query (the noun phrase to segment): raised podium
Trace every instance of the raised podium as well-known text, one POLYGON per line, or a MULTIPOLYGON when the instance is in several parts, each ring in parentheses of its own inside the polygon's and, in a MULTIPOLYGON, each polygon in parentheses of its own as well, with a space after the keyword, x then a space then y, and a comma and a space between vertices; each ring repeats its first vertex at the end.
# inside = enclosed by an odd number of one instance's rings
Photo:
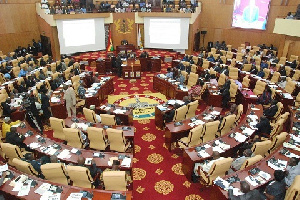
POLYGON ((126 79, 140 79, 141 77, 141 64, 139 60, 132 60, 130 59, 126 61, 122 64, 123 78, 126 79))
POLYGON ((127 44, 129 45, 122 45, 116 46, 116 51, 117 55, 120 51, 125 51, 126 55, 128 50, 129 50, 133 52, 135 51, 135 46, 131 44, 127 44))

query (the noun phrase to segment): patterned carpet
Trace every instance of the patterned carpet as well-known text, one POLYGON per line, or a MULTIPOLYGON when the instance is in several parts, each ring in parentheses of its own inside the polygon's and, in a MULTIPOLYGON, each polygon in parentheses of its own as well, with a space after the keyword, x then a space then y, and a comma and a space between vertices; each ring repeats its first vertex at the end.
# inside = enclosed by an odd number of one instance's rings
MULTIPOLYGON (((190 183, 183 174, 181 167, 182 167, 182 159, 183 158, 169 152, 166 148, 164 142, 164 131, 156 127, 153 119, 141 119, 139 120, 134 120, 134 127, 136 128, 135 137, 135 146, 134 144, 135 156, 133 162, 133 193, 134 199, 141 200, 145 200, 152 199, 156 200, 160 199, 167 200, 194 200, 209 199, 209 195, 210 189, 205 189, 200 195, 200 189, 199 184, 190 183)), ((121 95, 144 94, 156 93, 153 89, 153 76, 155 75, 149 72, 145 73, 143 71, 142 77, 134 82, 117 77, 114 77, 114 93, 111 95, 121 95)), ((171 63, 162 63, 162 73, 166 72, 166 69, 171 63)), ((198 107, 197 113, 201 111, 205 108, 205 104, 198 107)), ((47 133, 52 139, 51 129, 47 133)), ((166 56, 166 52, 159 52, 166 56)), ((95 70, 88 67, 87 70, 95 70)), ((152 53, 157 54, 157 52, 149 52, 152 53)))

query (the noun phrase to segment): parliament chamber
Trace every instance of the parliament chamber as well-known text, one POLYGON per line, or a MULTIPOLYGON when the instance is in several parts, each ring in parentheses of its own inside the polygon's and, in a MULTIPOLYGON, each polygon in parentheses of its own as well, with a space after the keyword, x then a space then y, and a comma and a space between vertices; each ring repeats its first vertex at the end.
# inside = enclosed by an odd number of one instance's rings
POLYGON ((198 0, 148 0, 130 1, 114 0, 109 2, 90 0, 2 0, 0 4, 0 72, 0 175, 0 199, 77 199, 130 200, 164 199, 168 200, 275 199, 295 200, 300 198, 300 131, 300 61, 299 2, 295 0, 286 1, 274 0, 224 1, 198 0), (249 15, 247 9, 253 9, 249 15))

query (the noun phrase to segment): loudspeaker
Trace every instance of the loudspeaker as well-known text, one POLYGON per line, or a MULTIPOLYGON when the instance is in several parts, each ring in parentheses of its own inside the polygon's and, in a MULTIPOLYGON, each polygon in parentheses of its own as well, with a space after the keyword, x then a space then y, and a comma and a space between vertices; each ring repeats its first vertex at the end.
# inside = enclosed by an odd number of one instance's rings
POLYGON ((205 34, 203 35, 207 34, 207 31, 201 31, 201 34, 205 34))

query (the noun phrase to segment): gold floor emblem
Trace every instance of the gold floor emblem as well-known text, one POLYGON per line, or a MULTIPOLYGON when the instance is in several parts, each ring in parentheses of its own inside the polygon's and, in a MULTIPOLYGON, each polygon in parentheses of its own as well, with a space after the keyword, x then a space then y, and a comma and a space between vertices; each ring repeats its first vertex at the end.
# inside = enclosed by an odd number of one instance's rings
POLYGON ((169 181, 162 180, 158 182, 156 182, 154 187, 157 192, 164 195, 168 195, 169 193, 173 191, 174 187, 174 185, 169 181))

